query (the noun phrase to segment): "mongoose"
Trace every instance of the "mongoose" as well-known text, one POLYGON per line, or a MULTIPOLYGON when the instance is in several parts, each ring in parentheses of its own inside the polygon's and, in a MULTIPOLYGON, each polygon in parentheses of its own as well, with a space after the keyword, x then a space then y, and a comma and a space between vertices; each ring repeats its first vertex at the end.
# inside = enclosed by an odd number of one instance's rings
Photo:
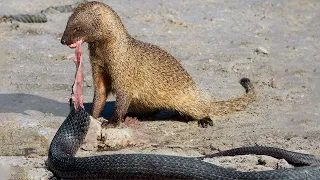
POLYGON ((115 125, 123 119, 129 108, 139 113, 151 113, 163 109, 175 110, 186 116, 198 121, 199 125, 203 127, 212 126, 213 123, 209 116, 226 114, 236 111, 243 110, 249 103, 253 101, 255 95, 252 84, 248 78, 242 78, 241 83, 246 90, 246 94, 236 98, 225 101, 211 102, 201 100, 199 90, 191 77, 177 60, 171 55, 157 46, 134 39, 127 31, 116 12, 112 8, 105 4, 96 1, 80 4, 69 18, 65 30, 61 39, 61 43, 74 48, 77 41, 87 42, 89 51, 93 77, 94 91, 92 115, 95 119, 99 116, 107 100, 107 95, 111 92, 115 93, 116 97, 114 118, 110 121, 115 125))

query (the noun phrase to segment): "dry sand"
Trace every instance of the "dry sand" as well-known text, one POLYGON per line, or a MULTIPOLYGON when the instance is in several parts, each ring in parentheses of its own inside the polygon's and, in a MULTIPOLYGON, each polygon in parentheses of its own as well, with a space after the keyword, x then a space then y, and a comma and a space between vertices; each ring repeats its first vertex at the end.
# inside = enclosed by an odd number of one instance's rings
MULTIPOLYGON (((319 124, 320 92, 320 56, 317 52, 320 46, 320 0, 258 0, 250 1, 232 0, 205 0, 201 1, 185 0, 155 0, 151 1, 109 0, 104 2, 110 5, 120 16, 131 34, 138 39, 158 45, 178 58, 202 89, 215 100, 221 100, 241 95, 245 92, 238 82, 241 77, 250 77, 254 83, 259 98, 244 111, 221 117, 214 117, 214 126, 206 129, 198 128, 196 124, 158 118, 154 120, 143 121, 143 126, 136 129, 137 145, 114 151, 97 152, 93 151, 80 151, 79 155, 118 153, 156 153, 186 156, 203 154, 231 148, 258 144, 279 147, 291 150, 320 155, 320 128, 319 124)), ((29 24, 19 23, 18 30, 12 30, 9 23, 0 23, 0 179, 47 179, 51 174, 43 167, 48 145, 55 132, 68 113, 68 101, 75 70, 72 60, 75 51, 59 43, 69 14, 54 13, 48 14, 49 22, 42 24, 29 24), (23 156, 31 153, 29 159, 23 156)), ((211 160, 216 164, 241 170, 263 170, 276 168, 279 164, 288 167, 285 162, 262 156, 242 156, 233 158, 227 157, 211 160), (266 160, 267 165, 256 165, 260 157, 266 160)), ((70 4, 76 0, 50 0, 45 2, 40 0, 22 1, 0 0, 0 16, 23 13, 35 13, 50 6, 70 4)), ((88 108, 92 100, 93 93, 92 80, 87 49, 84 53, 85 77, 84 98, 88 108)), ((105 107, 104 115, 109 116, 112 112, 112 102, 105 107)))

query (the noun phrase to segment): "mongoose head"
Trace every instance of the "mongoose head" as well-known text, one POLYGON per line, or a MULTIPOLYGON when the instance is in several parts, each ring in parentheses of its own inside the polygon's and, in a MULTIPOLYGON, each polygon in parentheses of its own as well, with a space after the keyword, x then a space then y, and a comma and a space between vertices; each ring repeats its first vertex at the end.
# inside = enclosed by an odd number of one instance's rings
POLYGON ((61 43, 69 46, 70 47, 74 48, 77 41, 87 42, 91 42, 100 40, 103 36, 104 28, 102 22, 103 17, 102 14, 103 4, 98 2, 89 2, 85 3, 80 3, 78 6, 68 20, 65 30, 61 39, 61 43))

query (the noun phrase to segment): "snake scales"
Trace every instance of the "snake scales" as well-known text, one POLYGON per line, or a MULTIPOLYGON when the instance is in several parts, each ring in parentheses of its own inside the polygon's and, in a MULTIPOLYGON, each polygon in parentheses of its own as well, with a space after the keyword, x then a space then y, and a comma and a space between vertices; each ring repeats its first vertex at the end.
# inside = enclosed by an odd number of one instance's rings
POLYGON ((312 155, 297 153, 288 151, 281 149, 261 146, 240 148, 201 157, 184 157, 164 155, 146 154, 119 154, 98 156, 86 157, 74 157, 86 135, 90 123, 90 119, 88 113, 80 107, 77 112, 71 104, 71 110, 68 116, 57 132, 52 141, 49 149, 47 166, 57 178, 70 179, 162 179, 221 179, 225 180, 238 179, 285 179, 298 180, 305 179, 312 180, 319 179, 320 169, 320 165, 298 167, 290 169, 283 169, 267 171, 253 172, 242 172, 224 168, 202 161, 203 158, 223 155, 254 154, 265 154, 280 158, 284 158, 294 164, 302 165, 319 164, 319 159, 312 155))
POLYGON ((16 21, 26 23, 43 23, 47 22, 47 18, 46 14, 51 13, 57 12, 64 13, 73 12, 73 10, 77 7, 79 3, 83 2, 87 2, 87 0, 81 0, 80 2, 73 4, 69 5, 57 6, 51 6, 43 10, 39 13, 35 14, 25 14, 9 15, 5 15, 0 19, 3 21, 8 21, 12 22, 13 20, 16 21))

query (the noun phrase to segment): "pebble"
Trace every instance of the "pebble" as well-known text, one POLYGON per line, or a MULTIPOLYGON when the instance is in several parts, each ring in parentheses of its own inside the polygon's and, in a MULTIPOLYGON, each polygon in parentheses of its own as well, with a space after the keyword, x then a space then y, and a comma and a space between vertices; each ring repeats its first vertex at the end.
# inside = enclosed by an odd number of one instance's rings
POLYGON ((100 121, 99 121, 92 117, 90 117, 91 119, 89 129, 83 144, 81 147, 84 150, 88 151, 92 151, 96 149, 98 147, 99 141, 101 138, 101 132, 102 130, 100 121))
POLYGON ((270 85, 270 87, 275 88, 277 88, 277 84, 274 78, 271 78, 270 85))
POLYGON ((255 52, 258 54, 268 55, 269 53, 267 49, 263 47, 257 47, 259 48, 255 49, 255 52))
POLYGON ((46 135, 48 132, 45 130, 41 130, 38 132, 42 135, 46 135))
POLYGON ((116 149, 118 148, 125 147, 132 144, 133 142, 132 135, 133 137, 132 131, 128 128, 119 129, 117 128, 108 128, 102 130, 102 138, 104 141, 104 146, 112 149, 116 149))

